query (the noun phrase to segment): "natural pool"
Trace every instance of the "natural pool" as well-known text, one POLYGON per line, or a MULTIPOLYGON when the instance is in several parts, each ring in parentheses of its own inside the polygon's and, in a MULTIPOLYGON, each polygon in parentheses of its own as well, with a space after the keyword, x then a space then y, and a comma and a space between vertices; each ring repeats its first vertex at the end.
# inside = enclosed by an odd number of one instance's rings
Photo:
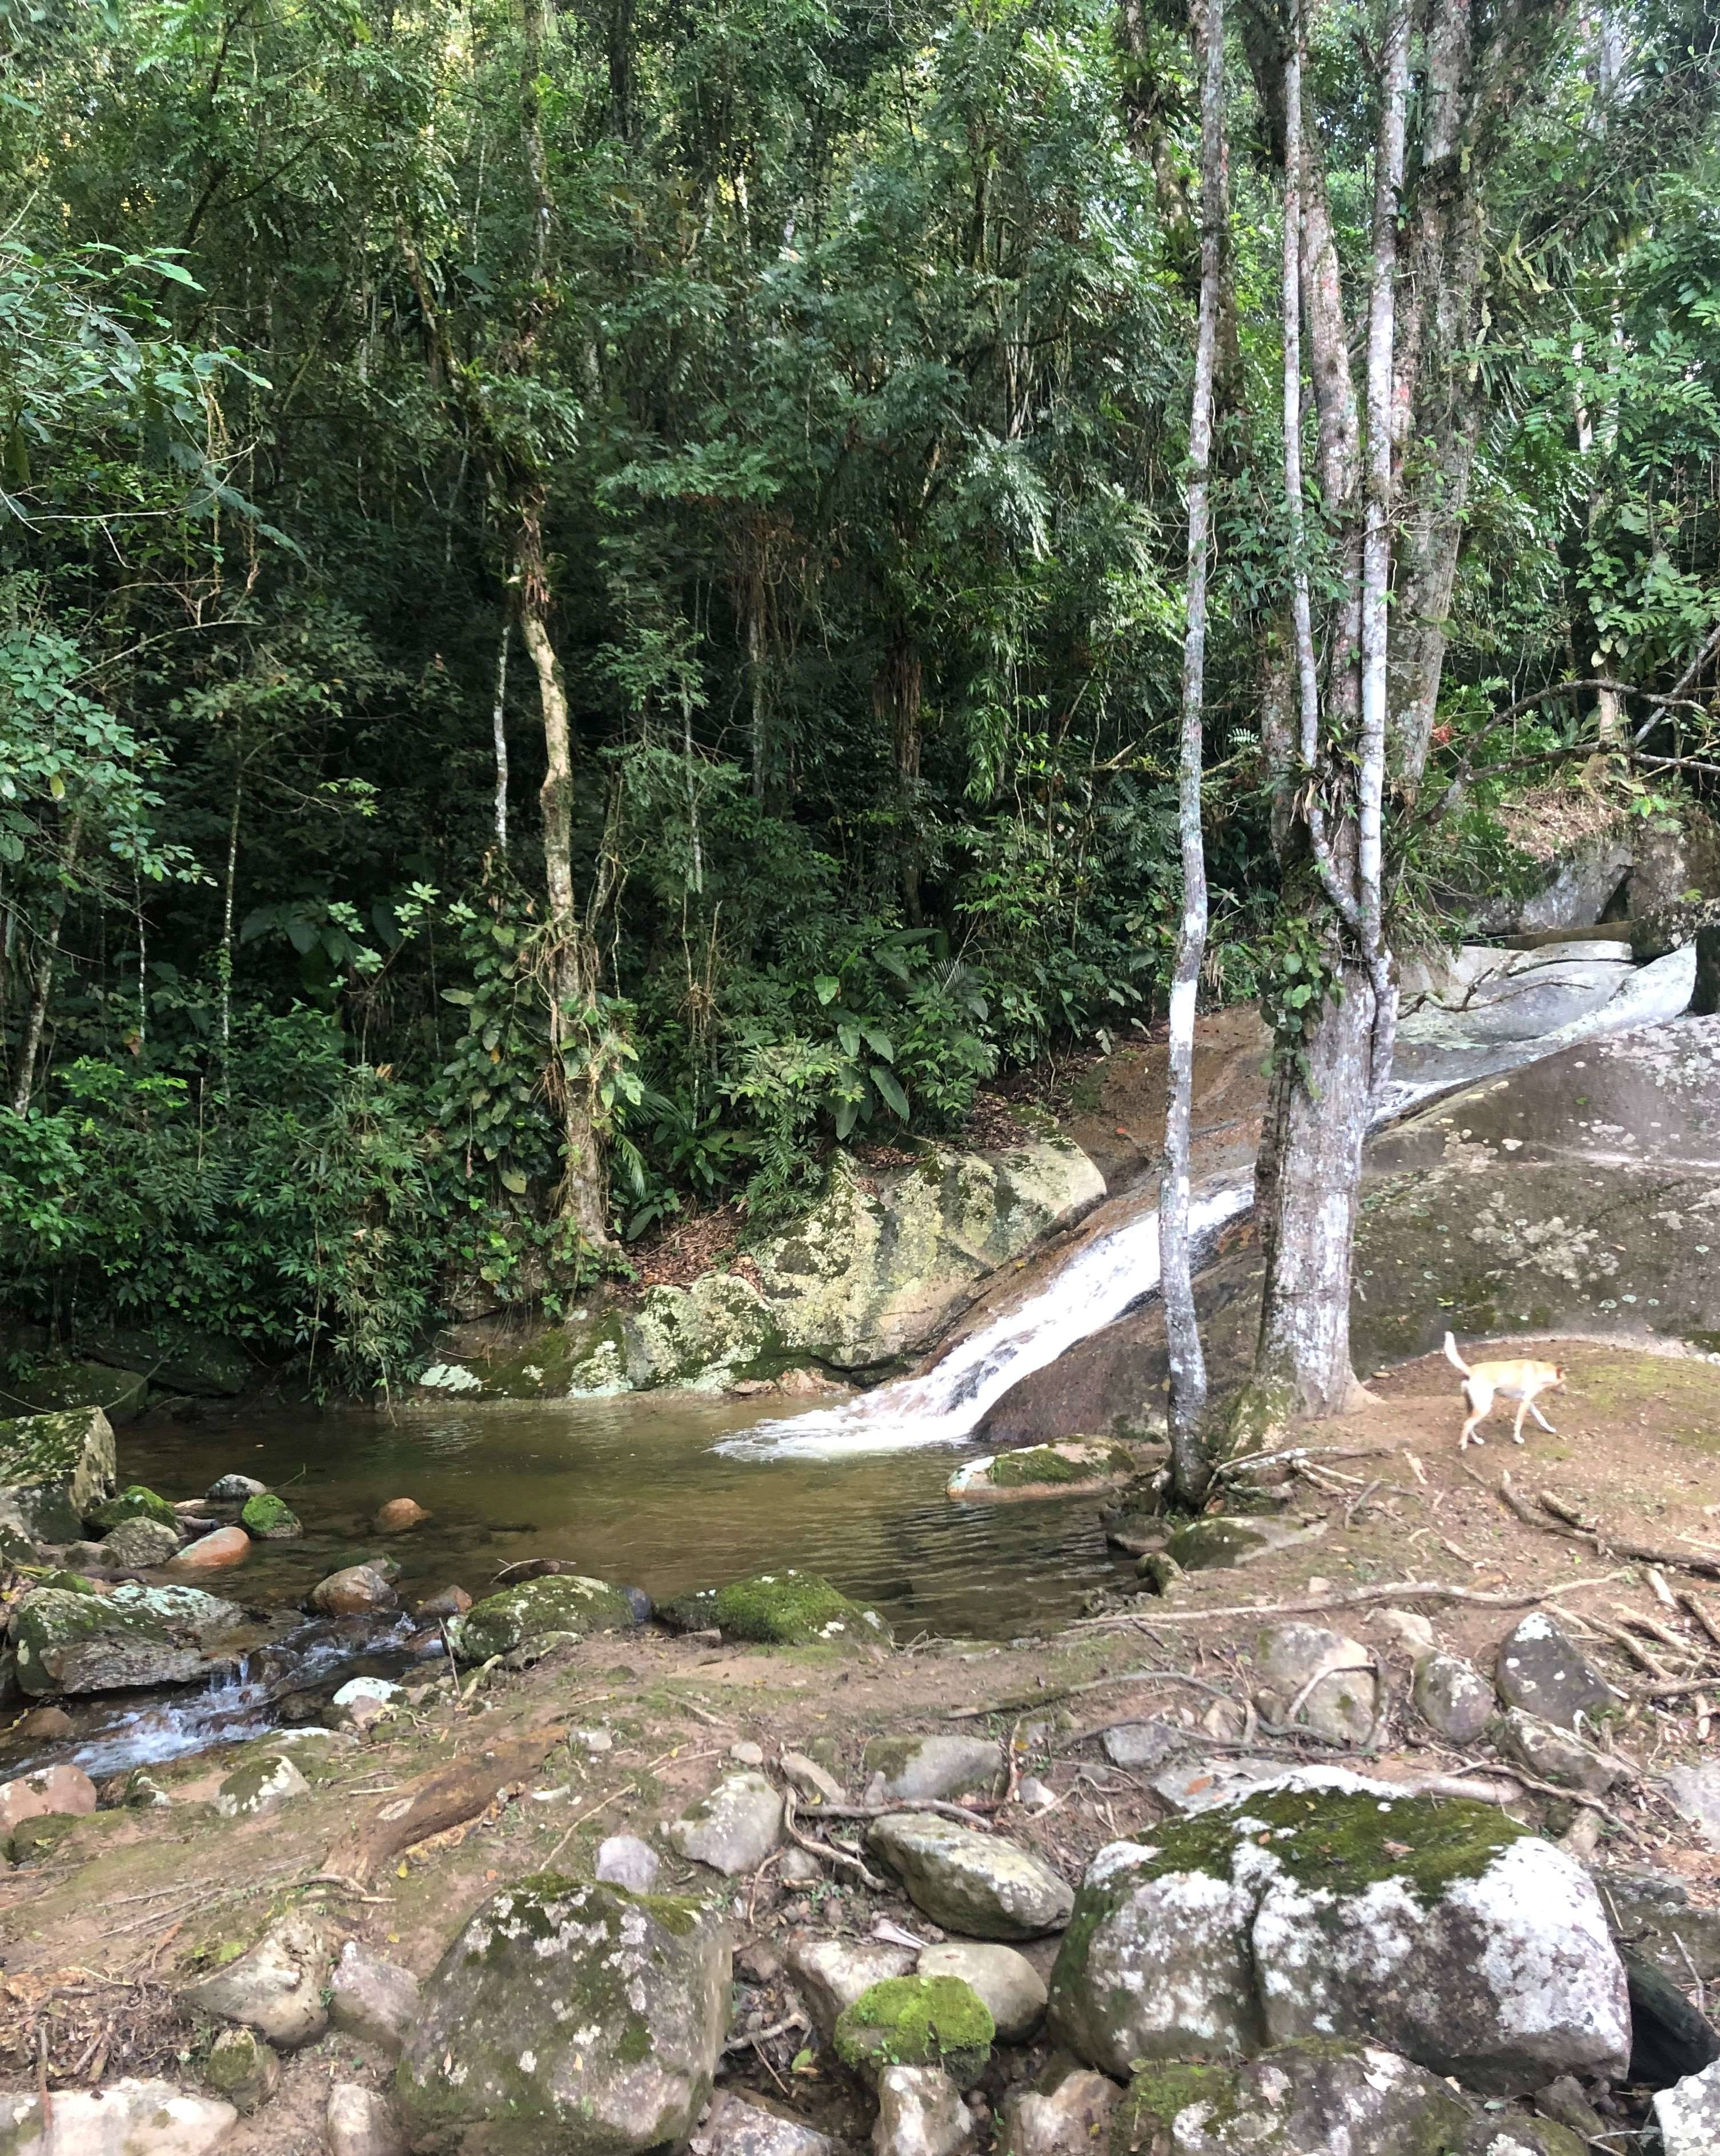
POLYGON ((416 1405, 397 1414, 255 1410, 118 1433, 121 1473, 177 1498, 200 1494, 223 1471, 250 1473, 282 1492, 306 1527, 302 1541, 259 1546, 240 1569, 209 1577, 211 1589, 258 1604, 297 1602, 319 1577, 369 1551, 385 1548, 403 1567, 398 1588, 408 1600, 454 1581, 480 1598, 505 1565, 531 1556, 572 1559, 591 1574, 644 1588, 655 1599, 752 1572, 793 1567, 822 1572, 850 1594, 876 1604, 906 1640, 918 1633, 1001 1639, 1067 1621, 1091 1589, 1123 1576, 1127 1566, 1106 1549, 1094 1499, 1009 1505, 953 1504, 943 1488, 962 1453, 947 1448, 831 1460, 729 1457, 712 1446, 780 1409, 664 1392, 557 1403, 416 1405), (378 1539, 367 1524, 382 1502, 412 1496, 434 1516, 411 1533, 378 1539))

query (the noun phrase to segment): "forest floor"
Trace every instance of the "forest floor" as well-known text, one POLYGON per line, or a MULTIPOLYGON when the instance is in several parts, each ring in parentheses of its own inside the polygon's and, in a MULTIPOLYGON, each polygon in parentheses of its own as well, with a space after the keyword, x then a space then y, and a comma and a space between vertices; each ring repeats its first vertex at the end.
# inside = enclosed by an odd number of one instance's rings
MULTIPOLYGON (((1409 1705, 1409 1657, 1386 1611, 1404 1607, 1429 1617, 1440 1645, 1491 1671, 1498 1641, 1527 1608, 1550 1604, 1629 1705, 1604 1738, 1630 1765, 1601 1809, 1523 1790, 1511 1808, 1558 1835, 1572 1830, 1595 1863, 1675 1871, 1702 1903, 1720 1902, 1720 1851, 1672 1809, 1658 1774, 1720 1753, 1720 1381, 1714 1363, 1572 1341, 1538 1350, 1569 1365, 1567 1388, 1543 1403, 1556 1436, 1529 1426, 1518 1450, 1503 1411, 1486 1426, 1486 1447, 1459 1456, 1456 1379, 1436 1358, 1391 1370, 1354 1415, 1291 1435, 1317 1449, 1293 1473, 1289 1510, 1326 1524, 1321 1537, 1247 1568, 1192 1574, 1173 1589, 1033 1642, 916 1641, 841 1660, 829 1651, 716 1648, 651 1632, 594 1638, 515 1673, 494 1667, 457 1703, 447 1673, 433 1671, 415 1707, 329 1750, 306 1794, 257 1820, 222 1820, 207 1801, 247 1748, 229 1747, 157 1769, 172 1808, 101 1810, 80 1821, 49 1860, 0 1877, 0 2065, 57 2087, 152 2069, 188 2075, 211 2035, 177 2015, 173 1985, 227 1954, 288 1903, 321 1907, 337 1932, 427 1974, 469 1912, 500 1883, 547 1867, 588 1871, 605 1835, 658 1830, 729 1768, 732 1745, 809 1750, 858 1792, 870 1738, 950 1728, 994 1732, 1017 1765, 978 1812, 1076 1881, 1096 1849, 1165 1815, 1149 1776, 1110 1763, 1101 1736, 1113 1723, 1163 1717, 1186 1733, 1188 1760, 1234 1758, 1250 1686, 1248 1652, 1265 1614, 1309 1614, 1373 1649, 1384 1699, 1373 1743, 1359 1753, 1289 1741, 1250 1743, 1250 1753, 1354 1765, 1392 1781, 1470 1774, 1489 1761, 1445 1749, 1409 1705), (482 1791, 486 1759, 515 1769, 467 1822, 352 1876, 338 1853, 415 1778, 463 1761, 482 1791), (1011 1801, 1019 1773, 1035 1774, 1057 1793, 1042 1812, 1011 1801), (1539 1505, 1543 1490, 1599 1532, 1586 1538, 1539 1505), (1503 1470, 1527 1518, 1501 1501, 1503 1470)), ((807 1928, 865 1934, 881 1917, 925 1938, 926 1921, 894 1892, 874 1892, 838 1864, 813 1888, 782 1887, 772 1866, 735 1885, 739 2013, 728 2076, 855 2142, 867 2123, 842 2076, 805 2056, 803 2028, 749 2040, 791 2014, 778 1954, 789 1933, 807 1928)), ((330 2079, 386 2080, 387 2063, 333 2033, 289 2059, 280 2091, 227 2145, 239 2156, 317 2148, 330 2079)), ((1001 2053, 993 2076, 1031 2073, 1041 2053, 1001 2053)), ((666 1855, 663 1885, 692 1887, 697 1868, 666 1855)), ((858 1822, 830 1826, 857 1849, 858 1822)), ((1055 1941, 1029 1950, 1047 1968, 1055 1941)))

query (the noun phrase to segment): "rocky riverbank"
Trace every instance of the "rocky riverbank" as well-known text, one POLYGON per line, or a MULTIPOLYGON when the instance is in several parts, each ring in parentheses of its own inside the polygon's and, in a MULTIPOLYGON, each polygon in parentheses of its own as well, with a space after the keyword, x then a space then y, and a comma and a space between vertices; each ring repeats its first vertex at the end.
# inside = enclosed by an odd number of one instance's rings
MULTIPOLYGON (((1556 1437, 1478 1481, 1456 1455, 1449 1371, 1410 1365, 1363 1413, 1244 1479, 1210 1548, 1127 1492, 1040 1500, 1099 1507, 1143 1554, 1138 1595, 1106 1594, 1086 1623, 1045 1641, 900 1641, 819 1580, 793 1575, 721 1584, 646 1621, 637 1595, 548 1567, 438 1617, 439 1659, 327 1702, 321 1717, 97 1789, 64 1764, 8 1789, 13 1871, 0 1881, 13 2131, 38 2146, 45 2085, 57 2151, 132 2109, 173 2122, 158 2148, 274 2156, 325 2143, 338 2156, 531 2146, 615 2156, 689 2139, 699 2156, 952 2156, 957 2149, 1325 2156, 1332 2148, 1568 2156, 1659 2132, 1668 2156, 1711 2148, 1720 2038, 1702 2010, 1720 1974, 1720 1790, 1707 1744, 1720 1681, 1710 1534, 1712 1367, 1578 1346, 1556 1437)), ((12 1625, 41 1596, 78 1592, 27 1575, 12 1625)))

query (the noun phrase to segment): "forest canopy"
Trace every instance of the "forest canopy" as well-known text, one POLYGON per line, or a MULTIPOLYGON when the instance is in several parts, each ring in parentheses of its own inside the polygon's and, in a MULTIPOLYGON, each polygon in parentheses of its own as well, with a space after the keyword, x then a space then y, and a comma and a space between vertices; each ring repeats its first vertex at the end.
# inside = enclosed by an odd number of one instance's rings
MULTIPOLYGON (((0 0, 0 1299, 39 1323, 180 1318, 353 1389, 402 1378, 456 1278, 555 1302, 671 1219, 728 1200, 766 1224, 805 1201, 835 1142, 961 1132, 983 1086, 1071 1046, 1108 1046, 1163 1016, 1180 901, 1176 783, 1202 186, 1195 45, 1178 0, 0 0)), ((1435 191, 1440 10, 1405 11, 1409 139, 1401 276, 1473 299, 1440 347, 1443 428, 1464 427, 1462 471, 1407 443, 1395 604, 1407 620, 1417 521, 1446 517, 1453 548, 1419 757, 1395 766, 1387 876, 1393 948, 1455 934, 1476 899, 1529 873, 1501 814, 1526 787, 1589 788, 1651 816, 1714 775, 1697 704, 1720 613, 1720 152, 1712 8, 1657 0, 1606 17, 1543 0, 1477 6, 1474 76, 1494 105, 1438 275, 1415 252, 1435 191)), ((1290 675, 1281 629, 1298 562, 1324 624, 1344 576, 1337 506, 1311 423, 1307 536, 1293 542, 1281 443, 1284 13, 1233 7, 1223 62, 1228 188, 1215 377, 1203 810, 1214 918, 1199 989, 1209 1003, 1256 996, 1293 1044, 1328 977, 1290 886, 1271 737, 1290 675)), ((1374 229, 1382 64, 1374 9, 1337 0, 1307 14, 1304 89, 1334 270, 1361 289, 1374 229)))

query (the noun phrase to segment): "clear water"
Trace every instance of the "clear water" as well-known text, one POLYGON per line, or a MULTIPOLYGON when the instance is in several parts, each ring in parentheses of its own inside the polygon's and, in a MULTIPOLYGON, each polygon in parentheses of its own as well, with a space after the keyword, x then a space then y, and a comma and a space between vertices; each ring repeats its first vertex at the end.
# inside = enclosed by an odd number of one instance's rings
POLYGON ((257 1546, 241 1568, 208 1577, 211 1589, 256 1605, 295 1603, 328 1571, 383 1548, 402 1564, 401 1592, 419 1597, 452 1582, 481 1597, 507 1564, 533 1556, 570 1559, 593 1575, 642 1587, 655 1599, 757 1571, 795 1567, 819 1572, 889 1616, 899 1635, 1006 1637, 1068 1620, 1092 1587, 1117 1577, 1091 1499, 1007 1506, 952 1503, 943 1492, 952 1465, 946 1456, 749 1460, 712 1449, 759 1418, 759 1409, 679 1393, 555 1403, 452 1403, 383 1414, 274 1411, 118 1433, 121 1471, 175 1498, 198 1494, 229 1470, 254 1475, 282 1492, 305 1525, 302 1541, 257 1546), (430 1522, 404 1535, 379 1539, 367 1524, 382 1502, 408 1495, 430 1511, 430 1522))

